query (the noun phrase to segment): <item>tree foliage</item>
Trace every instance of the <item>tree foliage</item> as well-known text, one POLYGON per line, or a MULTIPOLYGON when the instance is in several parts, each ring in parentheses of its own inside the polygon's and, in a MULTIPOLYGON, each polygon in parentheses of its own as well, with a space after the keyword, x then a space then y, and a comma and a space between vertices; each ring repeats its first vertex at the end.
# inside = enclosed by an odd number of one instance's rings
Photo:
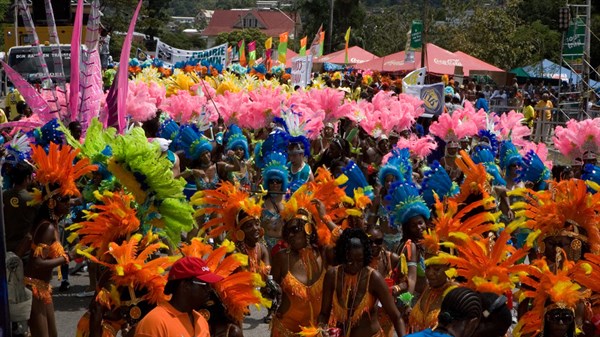
MULTIPOLYGON (((256 45, 257 55, 262 55, 265 49, 264 46, 266 40, 269 37, 258 29, 253 28, 251 29, 235 30, 235 31, 223 33, 219 34, 215 40, 217 45, 225 43, 228 43, 229 45, 236 46, 240 41, 245 40, 246 46, 249 42, 256 41, 256 45)), ((276 41, 278 39, 274 39, 274 45, 276 41)))
POLYGON ((363 42, 362 47, 367 50, 378 56, 385 56, 403 50, 406 44, 407 37, 407 33, 410 29, 411 23, 413 19, 417 19, 419 15, 415 7, 397 5, 383 9, 368 13, 365 19, 365 23, 357 32, 358 36, 363 42))

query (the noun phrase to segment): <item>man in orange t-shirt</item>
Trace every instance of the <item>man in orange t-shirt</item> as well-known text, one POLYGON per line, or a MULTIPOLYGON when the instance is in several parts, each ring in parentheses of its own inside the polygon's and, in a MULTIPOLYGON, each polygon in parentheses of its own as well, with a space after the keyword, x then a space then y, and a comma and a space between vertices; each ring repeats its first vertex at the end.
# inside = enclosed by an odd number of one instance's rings
POLYGON ((209 300, 211 288, 210 284, 220 281, 222 277, 212 273, 203 259, 193 257, 183 257, 174 264, 169 272, 168 280, 164 292, 172 295, 171 301, 160 304, 146 315, 137 325, 135 337, 167 337, 171 336, 184 337, 210 337, 209 327, 206 318, 195 310, 209 300))

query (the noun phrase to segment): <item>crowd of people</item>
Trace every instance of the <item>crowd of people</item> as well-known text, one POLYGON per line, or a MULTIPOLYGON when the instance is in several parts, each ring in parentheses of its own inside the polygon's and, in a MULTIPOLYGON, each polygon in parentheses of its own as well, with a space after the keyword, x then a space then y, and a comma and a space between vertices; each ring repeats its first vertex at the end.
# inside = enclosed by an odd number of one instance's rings
POLYGON ((221 72, 197 64, 174 70, 155 66, 131 67, 123 126, 110 112, 110 98, 81 102, 81 112, 68 108, 65 94, 54 101, 28 95, 28 114, 3 125, 3 157, 5 236, 13 273, 21 269, 24 276, 12 278, 10 301, 14 333, 43 337, 57 336, 51 284, 55 270, 62 280, 71 260, 84 258, 89 265, 92 298, 77 327, 76 336, 244 336, 242 324, 252 305, 262 306, 272 336, 440 336, 526 336, 563 337, 583 332, 588 336, 600 335, 599 284, 600 260, 600 170, 595 159, 600 150, 600 120, 571 121, 553 131, 554 147, 562 153, 561 165, 553 165, 545 144, 531 141, 531 126, 526 114, 513 111, 497 114, 489 110, 484 93, 467 98, 448 81, 450 109, 431 119, 423 118, 423 101, 401 92, 401 82, 376 73, 337 73, 317 75, 308 88, 292 88, 287 74, 221 72))

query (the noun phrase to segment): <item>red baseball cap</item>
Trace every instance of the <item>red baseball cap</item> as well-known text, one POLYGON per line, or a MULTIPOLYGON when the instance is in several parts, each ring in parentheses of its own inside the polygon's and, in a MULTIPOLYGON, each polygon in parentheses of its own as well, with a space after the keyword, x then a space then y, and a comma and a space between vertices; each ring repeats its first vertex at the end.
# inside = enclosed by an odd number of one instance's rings
POLYGON ((174 280, 194 278, 209 283, 215 283, 224 279, 222 277, 211 272, 205 261, 200 258, 194 257, 183 257, 174 263, 171 268, 168 275, 168 280, 174 280))

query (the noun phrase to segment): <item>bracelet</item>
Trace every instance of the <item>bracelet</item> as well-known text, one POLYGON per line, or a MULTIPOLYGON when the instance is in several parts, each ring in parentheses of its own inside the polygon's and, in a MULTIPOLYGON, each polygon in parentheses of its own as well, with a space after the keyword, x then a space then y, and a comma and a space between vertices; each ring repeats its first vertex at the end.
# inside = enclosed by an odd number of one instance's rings
POLYGON ((339 226, 337 226, 331 231, 332 235, 332 239, 334 242, 338 240, 341 235, 343 231, 343 229, 339 226))
POLYGON ((326 214, 323 218, 322 216, 322 221, 326 223, 331 222, 333 222, 331 216, 327 215, 326 214))

